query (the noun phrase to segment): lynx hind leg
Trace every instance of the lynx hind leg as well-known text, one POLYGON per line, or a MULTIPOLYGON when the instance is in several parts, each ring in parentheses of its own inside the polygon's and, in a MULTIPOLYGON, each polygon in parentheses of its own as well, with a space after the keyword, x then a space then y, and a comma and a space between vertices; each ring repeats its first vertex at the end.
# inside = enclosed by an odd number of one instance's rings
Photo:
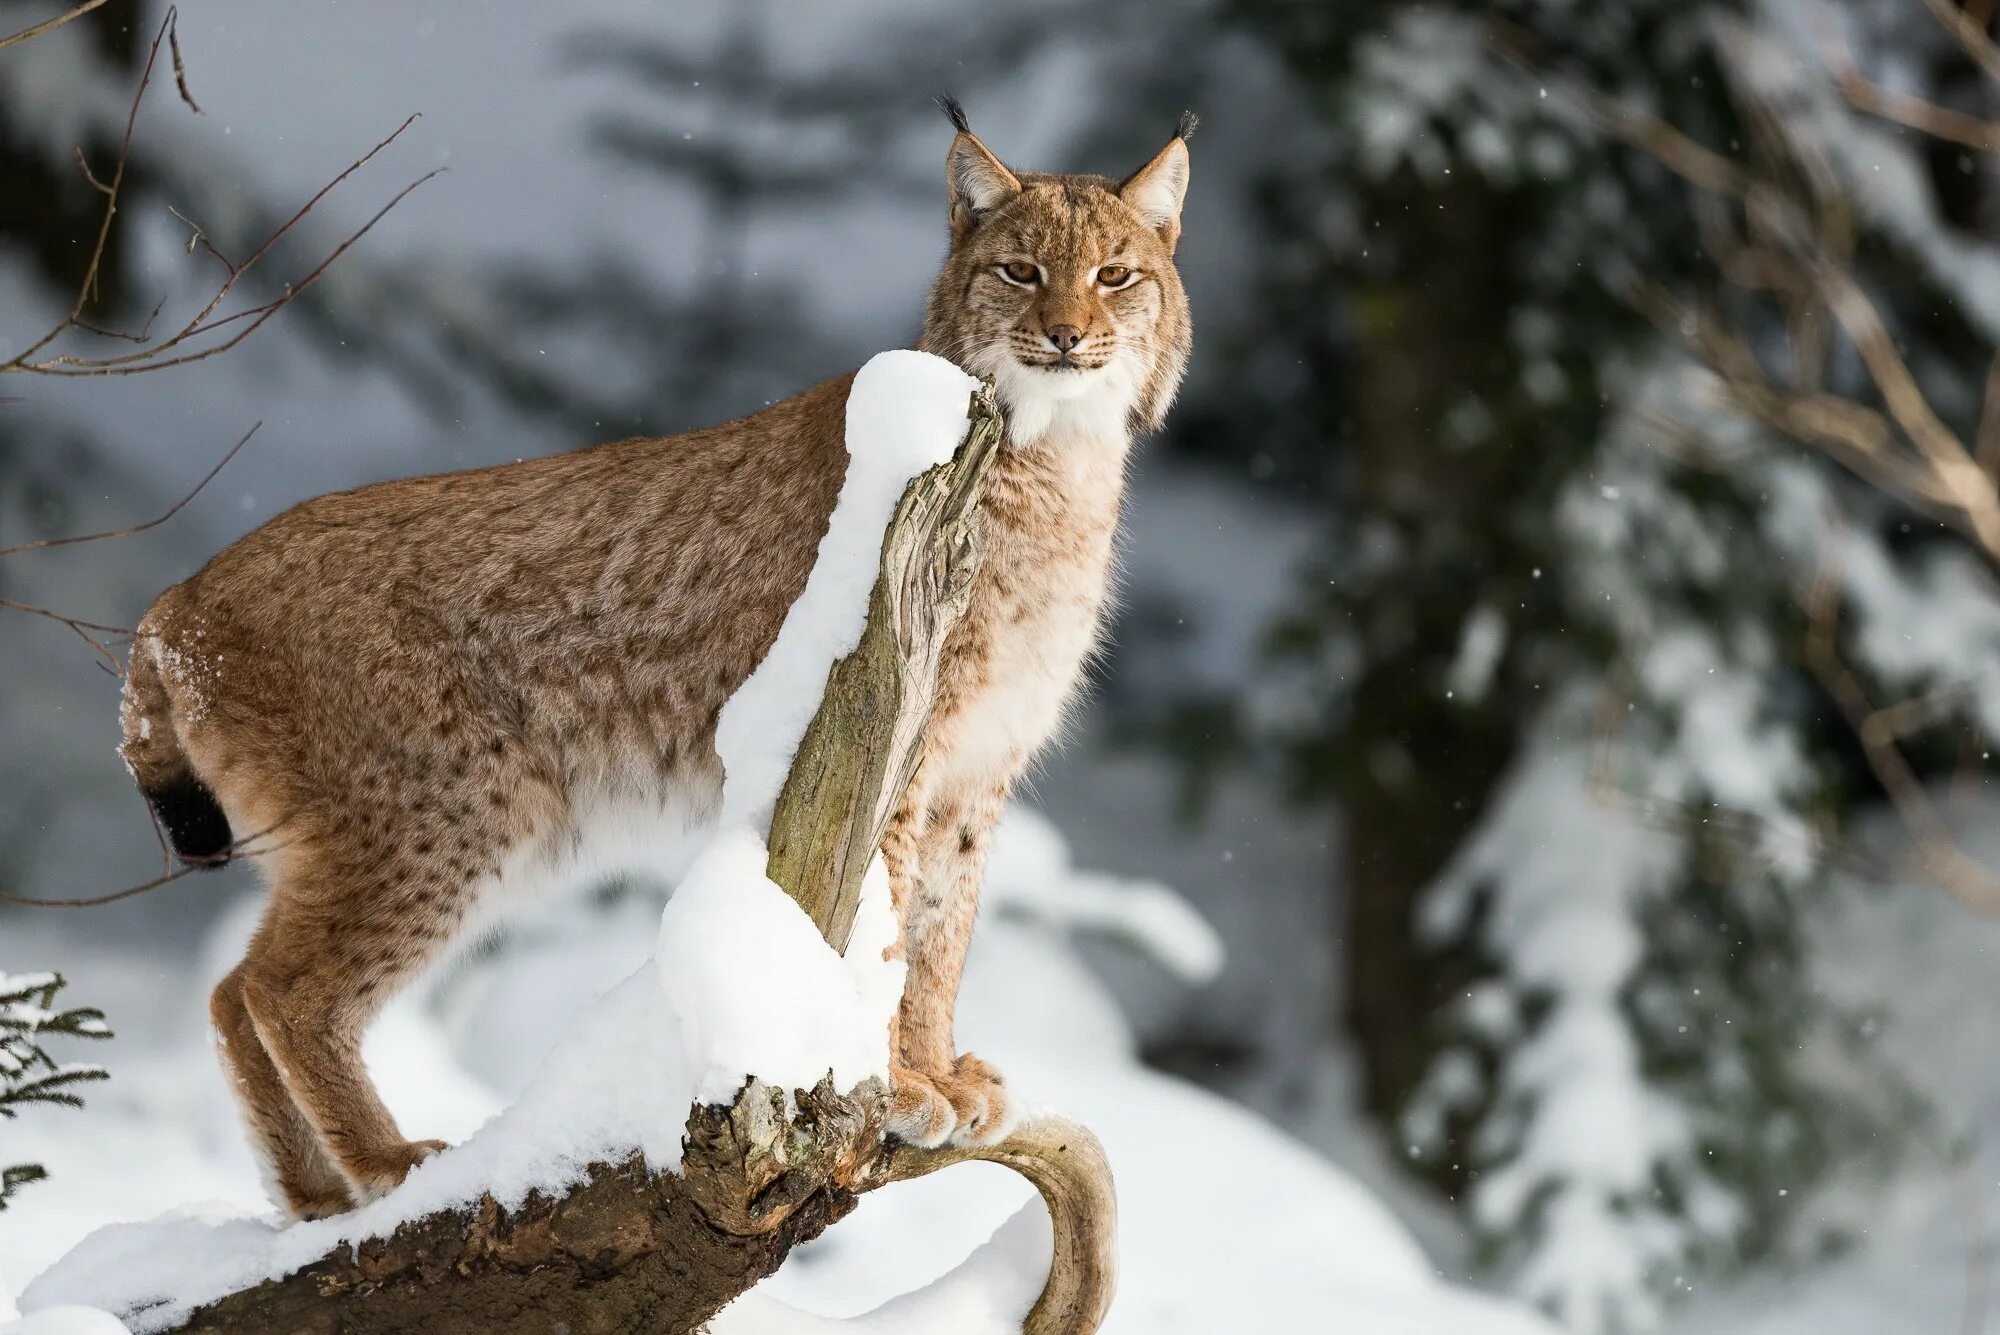
MULTIPOLYGON (((893 1095, 890 1130, 909 1143, 931 1146, 949 1142, 981 1144, 999 1140, 1011 1129, 1014 1108, 998 1069, 974 1055, 957 1053, 954 1036, 955 1005, 973 927, 988 843, 1006 796, 1002 788, 970 801, 932 801, 914 840, 916 855, 905 861, 905 882, 896 896, 909 972, 896 1026, 891 1068, 893 1095)), ((892 891, 896 889, 896 866, 891 861, 892 891)))
POLYGON ((318 1219, 345 1211, 356 1204, 350 1186, 331 1161, 317 1133, 293 1099, 256 1030, 244 999, 243 969, 239 966, 219 983, 210 999, 218 1051, 275 1202, 296 1220, 318 1219))
POLYGON ((377 868, 371 873, 344 873, 323 864, 306 874, 288 877, 275 887, 266 920, 240 970, 243 1004, 296 1109, 358 1201, 365 1202, 396 1188, 414 1166, 446 1146, 441 1140, 406 1140, 374 1087, 361 1058, 364 1031, 386 1001, 437 956, 460 924, 471 878, 446 866, 377 868))

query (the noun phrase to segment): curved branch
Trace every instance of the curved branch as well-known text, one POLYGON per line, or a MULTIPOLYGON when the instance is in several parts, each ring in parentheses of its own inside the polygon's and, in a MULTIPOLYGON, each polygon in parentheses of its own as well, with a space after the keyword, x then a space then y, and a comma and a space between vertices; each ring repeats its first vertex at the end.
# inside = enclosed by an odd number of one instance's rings
POLYGON ((890 1146, 870 1168, 876 1176, 863 1190, 921 1177, 961 1162, 979 1161, 1001 1164, 1023 1175, 1036 1187, 1049 1211, 1055 1239, 1051 1267, 1044 1289, 1023 1325, 1024 1335, 1086 1335, 1099 1329, 1114 1296, 1116 1275, 1116 1197, 1108 1161, 1100 1142, 1088 1128, 1060 1116, 1042 1115, 1021 1124, 1004 1140, 994 1145, 923 1149, 897 1144, 890 1146))

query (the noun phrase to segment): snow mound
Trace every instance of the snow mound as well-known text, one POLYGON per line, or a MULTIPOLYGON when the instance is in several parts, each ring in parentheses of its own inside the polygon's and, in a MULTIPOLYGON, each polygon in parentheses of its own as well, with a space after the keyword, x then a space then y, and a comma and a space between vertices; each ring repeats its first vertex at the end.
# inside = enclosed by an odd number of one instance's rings
POLYGON ((841 1319, 820 1316, 795 1308, 754 1290, 737 1299, 711 1322, 710 1335, 818 1335, 849 1331, 850 1335, 931 1335, 944 1330, 956 1335, 1019 1335, 1023 1321, 1039 1295, 1052 1259, 1053 1235, 1047 1212, 1037 1200, 1022 1207, 983 1245, 958 1266, 931 1283, 858 1316, 841 1319))
POLYGON ((741 828, 718 836, 690 871, 664 911, 656 957, 657 973, 693 1068, 702 1073, 694 1094, 701 1103, 729 1103, 750 1071, 782 1090, 810 1089, 831 1071, 836 1089, 852 1089, 869 1078, 888 1079, 886 1031, 900 1000, 906 965, 882 957, 897 935, 886 870, 878 856, 869 868, 848 956, 834 954, 796 903, 764 874, 769 855, 764 843, 741 828))
POLYGON ((82 1307, 64 1306, 42 1310, 33 1315, 15 1320, 6 1320, 0 1326, 0 1335, 129 1335, 128 1328, 114 1317, 101 1311, 82 1307))
POLYGON ((831 665, 858 645, 879 563, 884 533, 907 484, 924 470, 949 460, 966 433, 971 394, 980 383, 949 362, 927 353, 903 350, 878 353, 856 374, 846 406, 847 474, 808 581, 764 660, 724 706, 717 727, 716 747, 727 777, 719 825, 765 831, 797 746, 820 702, 831 665))

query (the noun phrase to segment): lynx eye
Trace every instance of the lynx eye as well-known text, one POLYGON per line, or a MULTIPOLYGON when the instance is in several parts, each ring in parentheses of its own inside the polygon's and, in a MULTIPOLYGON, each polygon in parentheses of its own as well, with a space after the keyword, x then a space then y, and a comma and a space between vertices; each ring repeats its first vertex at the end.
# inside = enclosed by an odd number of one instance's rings
POLYGON ((1099 284, 1110 289, 1116 289, 1128 285, 1136 275, 1129 266, 1117 264, 1106 264, 1098 269, 1096 277, 1099 284))
POLYGON ((1018 286, 1032 286, 1038 282, 1041 276, 1041 272, 1038 266, 1030 262, 1017 260, 1000 265, 997 271, 1003 279, 1018 286))

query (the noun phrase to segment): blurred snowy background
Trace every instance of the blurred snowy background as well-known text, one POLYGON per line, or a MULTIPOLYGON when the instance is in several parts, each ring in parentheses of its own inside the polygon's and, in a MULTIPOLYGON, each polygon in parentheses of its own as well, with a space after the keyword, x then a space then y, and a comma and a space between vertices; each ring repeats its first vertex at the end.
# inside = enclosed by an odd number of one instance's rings
MULTIPOLYGON (((1203 113, 1181 259, 1199 329, 1194 371, 1171 425, 1139 458, 1127 515, 1124 607, 1093 704, 1010 828, 968 986, 966 1038, 1105 1134, 1129 1205, 1120 1330, 1528 1331, 1530 1320, 1436 1282, 1517 1295, 1581 1332, 1997 1331, 1999 923, 1900 867, 1906 833, 1809 657, 1799 592, 1839 526, 1845 659, 1881 701, 1930 696, 1934 716, 1904 752, 1977 862, 2000 866, 1986 746, 2000 723, 2000 588, 1957 531, 1744 422, 1706 412, 1696 451, 1659 416, 1689 403, 1681 353, 1629 300, 1636 277, 1691 292, 1719 282, 1683 185, 1549 94, 1556 76, 1655 112, 1726 154, 1745 149, 1744 80, 1819 137, 1828 187, 1854 200, 1860 269, 1931 405, 1969 437, 2000 325, 1996 158, 1858 114, 1830 89, 1829 32, 1884 86, 1982 117, 1994 93, 1950 23, 1991 24, 1983 0, 1110 1, 970 6, 895 0, 275 5, 185 0, 179 25, 199 118, 159 87, 147 101, 103 287, 122 318, 201 301, 218 275, 169 206, 238 255, 412 111, 424 118, 320 207, 264 277, 296 276, 411 179, 444 165, 280 319, 225 357, 131 380, 0 380, 0 544, 132 522, 165 507, 257 420, 253 444, 171 524, 121 542, 7 559, 0 594, 120 625, 232 537, 317 492, 736 416, 910 339, 944 240, 944 125, 927 96, 956 91, 988 144, 1016 166, 1125 173, 1154 152, 1184 105, 1203 113), (1266 1147, 1204 1203, 1169 1198, 1173 1157, 1224 1134, 1266 1147), (1532 70, 1498 53, 1495 22, 1532 70)), ((35 1159, 51 1172, 0 1210, 0 1295, 18 1288, 89 1229, 204 1198, 259 1199, 203 1038, 202 1004, 257 896, 234 870, 84 914, 0 909, 0 971, 61 970, 70 1004, 102 1007, 119 1037, 84 1053, 112 1070, 81 1113, 46 1108, 0 1124, 0 1164, 35 1159)), ((520 1087, 573 1008, 631 968, 651 938, 643 889, 531 923, 383 1023, 379 1076, 414 1133, 462 1136, 520 1087)), ((0 619, 0 887, 79 895, 154 875, 159 853, 114 751, 116 684, 60 625, 0 619)), ((62 317, 79 281, 98 207, 72 151, 107 162, 161 5, 122 1, 0 59, 0 358, 62 317)), ((1008 1215, 1014 1196, 987 1201, 895 1192, 794 1261, 775 1283, 826 1311, 853 1311, 942 1271, 1008 1215)), ((0 0, 0 31, 55 13, 54 5, 0 0)))

